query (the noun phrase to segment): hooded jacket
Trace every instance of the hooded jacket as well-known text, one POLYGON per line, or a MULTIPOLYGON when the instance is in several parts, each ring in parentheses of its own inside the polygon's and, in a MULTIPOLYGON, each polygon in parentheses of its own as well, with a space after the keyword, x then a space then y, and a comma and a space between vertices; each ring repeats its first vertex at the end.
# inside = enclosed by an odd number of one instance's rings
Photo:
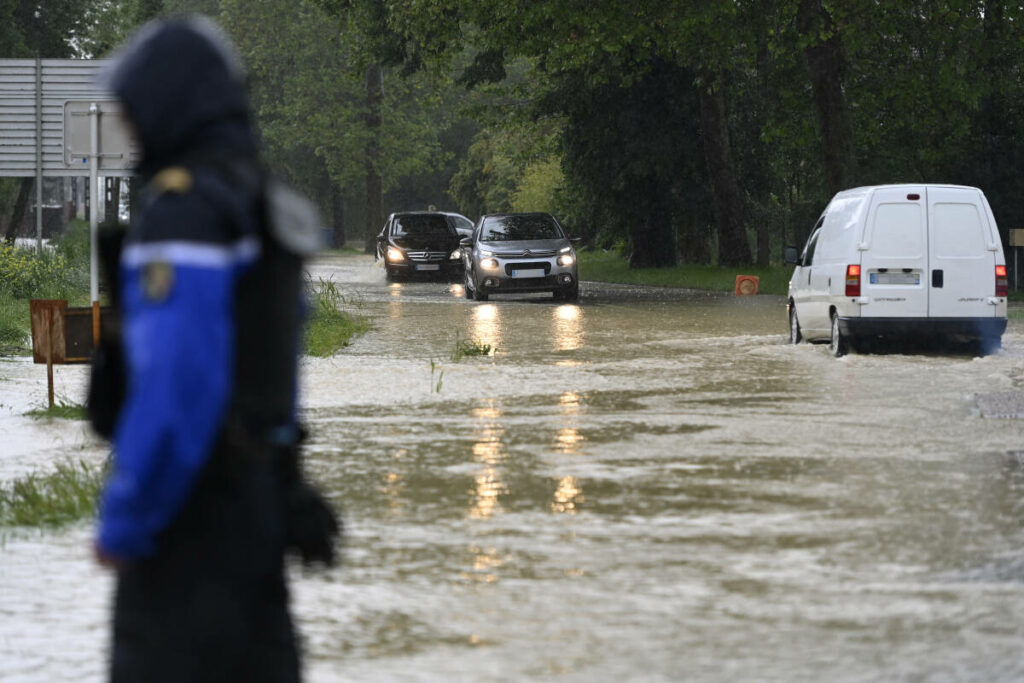
POLYGON ((141 213, 126 237, 120 268, 123 342, 128 380, 126 397, 114 433, 114 469, 101 500, 98 543, 102 552, 125 561, 146 556, 157 551, 159 534, 169 526, 182 507, 211 454, 226 417, 233 390, 236 346, 235 299, 240 276, 259 256, 257 193, 231 183, 206 160, 255 160, 256 152, 241 69, 231 47, 210 22, 196 17, 148 24, 112 63, 105 75, 106 87, 120 99, 142 150, 138 173, 149 189, 142 193, 141 213))

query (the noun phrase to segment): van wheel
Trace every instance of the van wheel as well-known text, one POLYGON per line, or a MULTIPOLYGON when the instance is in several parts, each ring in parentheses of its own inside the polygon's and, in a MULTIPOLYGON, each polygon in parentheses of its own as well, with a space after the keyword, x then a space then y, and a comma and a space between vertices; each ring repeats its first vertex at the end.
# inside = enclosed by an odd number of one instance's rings
POLYGON ((833 311, 831 316, 832 326, 830 348, 831 352, 834 357, 841 357, 847 354, 849 350, 849 341, 842 335, 839 324, 839 318, 837 313, 833 311))
POLYGON ((803 339, 795 307, 792 303, 789 308, 789 340, 790 344, 799 344, 803 339))
POLYGON ((1001 336, 987 336, 980 339, 976 342, 976 351, 977 355, 984 356, 990 355, 996 353, 1002 349, 1001 336))

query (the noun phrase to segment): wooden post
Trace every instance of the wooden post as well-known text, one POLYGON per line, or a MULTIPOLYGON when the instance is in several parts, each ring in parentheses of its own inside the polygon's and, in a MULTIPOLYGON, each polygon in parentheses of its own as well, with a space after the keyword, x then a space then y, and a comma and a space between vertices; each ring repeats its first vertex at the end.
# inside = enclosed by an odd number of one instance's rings
POLYGON ((99 301, 92 301, 92 319, 93 341, 93 347, 94 349, 99 347, 101 332, 101 328, 100 305, 99 301))
POLYGON ((48 323, 48 328, 46 334, 47 342, 47 367, 48 389, 48 404, 51 412, 54 406, 53 356, 54 343, 53 334, 56 325, 55 317, 56 313, 55 308, 49 308, 48 323))

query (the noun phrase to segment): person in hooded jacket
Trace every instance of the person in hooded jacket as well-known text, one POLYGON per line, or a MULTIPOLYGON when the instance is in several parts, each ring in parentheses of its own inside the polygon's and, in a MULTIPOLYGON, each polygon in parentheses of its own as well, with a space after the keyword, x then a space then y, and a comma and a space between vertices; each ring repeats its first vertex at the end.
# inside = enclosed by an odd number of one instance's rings
POLYGON ((114 455, 113 470, 102 495, 95 548, 99 561, 118 570, 111 655, 111 681, 298 681, 301 675, 284 574, 286 535, 279 467, 262 443, 298 441, 295 413, 295 366, 301 311, 257 322, 241 303, 260 278, 250 275, 261 254, 261 192, 250 171, 259 167, 241 66, 230 45, 208 19, 184 18, 151 23, 142 28, 107 69, 104 85, 118 97, 140 147, 141 211, 125 238, 119 268, 120 316, 126 387, 112 436, 114 455), (247 342, 266 334, 267 329, 277 330, 289 352, 276 359, 259 359, 247 342))

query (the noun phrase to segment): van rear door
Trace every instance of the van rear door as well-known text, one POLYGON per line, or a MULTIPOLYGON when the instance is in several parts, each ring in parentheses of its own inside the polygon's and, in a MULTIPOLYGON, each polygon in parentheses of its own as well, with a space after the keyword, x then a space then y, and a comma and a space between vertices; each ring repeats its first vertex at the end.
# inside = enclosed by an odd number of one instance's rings
POLYGON ((989 247, 995 243, 991 226, 979 191, 973 188, 929 187, 928 191, 929 235, 929 316, 934 317, 965 318, 995 316, 995 306, 988 304, 988 298, 994 296, 995 290, 994 270, 996 262, 996 250, 989 247))
POLYGON ((862 317, 923 317, 928 315, 928 295, 926 278, 928 262, 927 225, 925 187, 900 186, 877 189, 873 194, 860 247, 861 259, 861 296, 868 299, 861 312, 862 317))

